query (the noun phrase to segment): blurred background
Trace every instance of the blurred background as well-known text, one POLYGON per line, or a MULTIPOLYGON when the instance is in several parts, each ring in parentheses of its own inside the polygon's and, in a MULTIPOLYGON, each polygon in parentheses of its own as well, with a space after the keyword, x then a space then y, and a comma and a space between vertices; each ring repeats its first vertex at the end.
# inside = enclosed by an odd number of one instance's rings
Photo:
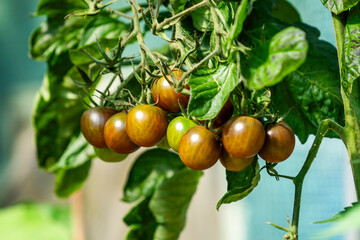
MULTIPOLYGON (((28 54, 28 40, 31 33, 45 18, 29 16, 36 10, 37 1, 28 1, 24 0, 12 1, 0 0, 0 50, 1 54, 0 65, 0 107, 0 239, 9 240, 25 239, 24 234, 28 240, 59 239, 71 239, 69 204, 69 199, 58 199, 53 192, 54 176, 39 170, 37 166, 31 115, 36 90, 41 86, 43 76, 46 70, 46 64, 29 59, 28 54), (17 204, 31 202, 38 205, 17 204)), ((219 162, 216 166, 206 171, 190 206, 186 227, 179 240, 200 239, 213 240, 282 239, 282 232, 266 224, 270 222, 285 226, 287 215, 291 217, 294 191, 293 184, 285 179, 277 181, 264 173, 258 186, 245 200, 221 207, 219 213, 215 208, 217 202, 226 191, 225 172, 219 162)), ((350 166, 343 143, 335 139, 325 139, 304 184, 300 221, 300 234, 303 239, 313 239, 314 233, 318 233, 329 226, 310 223, 329 218, 356 200, 350 166)), ((86 235, 86 239, 93 240, 104 239, 109 240, 124 239, 127 231, 122 219, 132 205, 121 202, 122 189, 133 161, 142 152, 137 152, 122 163, 111 164, 95 160, 88 180, 85 184, 81 196, 83 201, 86 235)), ((303 21, 320 29, 322 39, 335 44, 335 40, 330 12, 319 1, 307 0, 300 1, 290 0, 300 13, 303 21)), ((280 173, 294 175, 298 172, 312 143, 313 135, 304 146, 297 141, 295 150, 290 159, 277 167, 280 173)), ((359 238, 354 232, 345 235, 327 238, 333 240, 354 240, 359 238)), ((147 39, 148 43, 156 43, 151 39, 147 39)))

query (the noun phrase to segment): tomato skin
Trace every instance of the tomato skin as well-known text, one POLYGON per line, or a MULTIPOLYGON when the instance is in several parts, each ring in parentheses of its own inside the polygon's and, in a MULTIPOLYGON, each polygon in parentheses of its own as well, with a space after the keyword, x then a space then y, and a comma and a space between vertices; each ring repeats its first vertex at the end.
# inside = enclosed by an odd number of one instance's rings
POLYGON ((245 169, 251 164, 254 159, 255 156, 252 156, 248 158, 238 158, 231 155, 224 149, 223 149, 220 157, 220 161, 221 163, 227 170, 236 172, 237 171, 241 171, 245 169))
POLYGON ((264 143, 265 137, 265 131, 263 126, 261 122, 255 118, 247 116, 242 116, 238 115, 231 118, 225 125, 222 134, 223 145, 227 152, 235 157, 240 158, 248 158, 257 154, 260 150, 264 143))
POLYGON ((186 166, 192 169, 197 170, 204 170, 209 168, 215 164, 219 158, 221 153, 221 145, 218 136, 213 133, 209 130, 201 126, 195 126, 186 132, 181 139, 179 146, 179 152, 180 158, 186 166))
MULTIPOLYGON (((186 108, 189 100, 189 96, 176 92, 173 87, 172 87, 165 78, 166 77, 162 77, 155 80, 152 86, 152 95, 155 102, 159 107, 169 112, 173 113, 180 112, 181 108, 180 110, 179 103, 184 108, 186 108)), ((180 69, 175 69, 174 68, 173 73, 178 81, 180 79, 184 72, 180 69)), ((170 75, 167 75, 167 77, 170 81, 172 79, 170 75)))
POLYGON ((221 110, 218 115, 215 119, 212 125, 212 128, 217 129, 217 128, 221 128, 232 116, 234 109, 234 108, 230 100, 231 99, 228 99, 221 110))
POLYGON ((168 123, 168 119, 165 111, 160 108, 156 106, 148 105, 138 105, 130 110, 127 116, 125 130, 131 141, 140 146, 149 147, 153 146, 160 142, 166 134, 166 131, 168 123))
POLYGON ((167 137, 169 145, 174 151, 179 152, 179 144, 182 137, 185 133, 187 131, 191 128, 197 126, 197 124, 186 117, 180 116, 175 118, 169 123, 167 130, 167 137))
POLYGON ((99 159, 104 161, 107 162, 119 162, 124 160, 128 155, 126 154, 120 154, 115 152, 108 148, 98 148, 94 147, 95 154, 96 154, 99 159))
POLYGON ((107 146, 104 137, 104 127, 108 119, 113 115, 117 113, 115 109, 107 107, 95 107, 87 110, 82 114, 80 124, 81 131, 88 142, 92 145, 99 148, 106 148, 107 146))
POLYGON ((266 128, 266 135, 265 142, 262 148, 259 153, 261 158, 268 162, 275 163, 281 162, 287 159, 292 153, 295 146, 295 137, 293 132, 290 126, 286 122, 282 121, 275 124, 269 124, 266 128))
POLYGON ((112 116, 106 123, 104 129, 104 138, 107 145, 110 149, 117 153, 124 154, 128 154, 133 152, 140 148, 139 147, 139 146, 132 142, 126 133, 125 128, 127 115, 125 112, 121 112, 112 116))

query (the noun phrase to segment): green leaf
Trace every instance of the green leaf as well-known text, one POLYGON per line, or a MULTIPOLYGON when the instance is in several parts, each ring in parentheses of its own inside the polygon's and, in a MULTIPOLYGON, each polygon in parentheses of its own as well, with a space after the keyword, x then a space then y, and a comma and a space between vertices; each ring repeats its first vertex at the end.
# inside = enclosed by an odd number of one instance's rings
POLYGON ((179 13, 179 12, 183 11, 187 2, 187 0, 170 0, 170 3, 172 7, 175 12, 175 13, 179 13))
POLYGON ((50 17, 56 17, 64 19, 65 16, 70 13, 76 10, 89 8, 88 7, 88 6, 84 0, 65 0, 61 1, 53 0, 40 0, 39 4, 38 5, 36 15, 46 15, 50 17))
POLYGON ((351 8, 356 5, 359 1, 360 0, 321 0, 321 1, 325 7, 329 9, 332 12, 336 14, 338 14, 351 8))
POLYGON ((71 238, 70 225, 70 212, 67 207, 51 205, 28 203, 24 204, 20 204, 5 208, 0 210, 0 239, 13 240, 25 240, 23 239, 32 240, 67 240, 71 238))
POLYGON ((149 207, 159 225, 156 229, 154 236, 154 240, 176 240, 185 225, 186 215, 187 210, 193 195, 195 193, 199 180, 202 175, 202 171, 195 171, 188 168, 183 169, 178 171, 171 177, 158 186, 150 200, 149 207))
POLYGON ((272 8, 272 12, 273 16, 284 22, 292 24, 291 23, 301 22, 301 18, 300 15, 296 9, 288 1, 284 0, 276 0, 272 8))
POLYGON ((86 140, 83 136, 81 132, 78 136, 74 136, 69 143, 68 146, 63 153, 59 160, 50 168, 49 167, 49 171, 56 172, 56 171, 70 169, 75 168, 95 158, 95 156, 93 148, 86 140))
POLYGON ((257 185, 260 180, 259 164, 258 164, 257 157, 248 168, 238 172, 234 172, 226 170, 226 177, 228 184, 228 190, 225 195, 221 198, 217 204, 217 211, 222 204, 227 204, 238 201, 248 196, 257 185))
POLYGON ((138 157, 136 161, 132 167, 126 184, 124 190, 124 196, 123 201, 130 202, 136 201, 138 199, 143 196, 151 196, 157 186, 166 179, 173 175, 176 171, 184 167, 178 155, 172 152, 166 150, 158 149, 152 149, 145 152, 138 157))
POLYGON ((61 169, 61 170, 57 172, 57 175, 55 185, 55 193, 56 193, 58 197, 67 197, 71 195, 71 194, 81 188, 83 184, 87 178, 91 165, 91 161, 88 161, 83 164, 74 168, 68 169, 61 169))
POLYGON ((238 84, 236 64, 232 63, 227 64, 219 64, 218 69, 211 69, 203 68, 192 74, 190 78, 188 83, 190 87, 190 99, 188 109, 189 114, 195 117, 200 120, 205 120, 212 119, 216 117, 227 100, 230 94, 238 84))
POLYGON ((157 224, 153 215, 148 206, 149 205, 150 197, 146 198, 134 207, 131 210, 124 218, 124 222, 130 227, 130 229, 127 235, 126 240, 153 240, 154 233, 158 224, 157 224))
MULTIPOLYGON (((304 24, 298 23, 294 25, 306 32, 306 38, 309 44, 308 54, 305 62, 295 71, 289 75, 281 82, 271 88, 271 97, 273 109, 278 110, 280 115, 289 113, 286 119, 302 143, 305 142, 310 134, 316 134, 317 129, 321 120, 329 118, 343 125, 344 118, 343 108, 340 91, 340 78, 338 69, 337 52, 334 46, 324 41, 319 40, 320 33, 317 29, 304 24)), ((278 32, 290 25, 273 17, 271 13, 272 5, 265 1, 256 1, 251 15, 247 19, 245 23, 246 28, 241 37, 246 45, 256 47, 260 46, 264 40, 270 39, 278 32)), ((336 136, 334 134, 328 136, 336 136)))
POLYGON ((352 230, 356 230, 360 229, 360 217, 359 219, 360 211, 360 203, 356 202, 350 207, 345 208, 345 210, 339 213, 328 219, 321 221, 315 222, 315 224, 330 223, 337 223, 326 229, 325 230, 318 234, 317 233, 318 237, 329 238, 329 237, 341 234, 348 232, 352 230))
POLYGON ((344 39, 343 57, 342 72, 342 81, 341 83, 346 94, 349 96, 351 95, 353 82, 360 77, 360 16, 360 4, 350 10, 347 20, 345 28, 344 39))
POLYGON ((279 83, 286 76, 297 69, 305 61, 308 48, 308 44, 303 31, 298 28, 293 27, 289 27, 274 35, 271 39, 259 47, 254 49, 251 53, 251 58, 244 61, 242 61, 243 76, 245 77, 248 87, 256 90, 279 83))

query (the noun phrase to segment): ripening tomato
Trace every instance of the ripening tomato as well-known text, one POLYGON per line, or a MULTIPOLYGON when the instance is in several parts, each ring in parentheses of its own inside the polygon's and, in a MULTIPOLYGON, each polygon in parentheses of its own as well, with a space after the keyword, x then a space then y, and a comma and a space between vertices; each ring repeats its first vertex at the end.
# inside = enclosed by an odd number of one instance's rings
POLYGON ((237 115, 230 119, 225 125, 222 133, 222 137, 223 145, 227 152, 232 155, 238 158, 248 158, 253 156, 259 152, 264 143, 265 137, 265 131, 263 126, 261 122, 255 118, 247 116, 243 116, 237 115))
POLYGON ((196 126, 197 124, 191 120, 185 117, 181 116, 174 118, 169 124, 167 130, 167 137, 169 145, 174 151, 178 152, 179 150, 179 144, 182 137, 185 133, 185 132, 191 128, 196 126))
POLYGON ((160 142, 166 134, 166 131, 168 123, 168 119, 166 113, 160 108, 156 106, 148 105, 138 105, 131 109, 127 115, 125 130, 131 141, 140 146, 149 147, 153 146, 160 142))
POLYGON ((180 158, 185 165, 190 168, 196 170, 204 170, 209 168, 215 164, 219 158, 221 153, 221 145, 218 136, 209 130, 201 126, 195 126, 187 131, 182 137, 179 144, 179 152, 180 158))
POLYGON ((107 107, 96 107, 86 110, 82 115, 80 125, 81 131, 88 142, 92 145, 99 148, 106 148, 107 146, 104 137, 104 127, 108 119, 113 115, 117 113, 115 109, 107 107))
POLYGON ((106 162, 119 162, 125 159, 128 155, 126 154, 120 154, 115 152, 108 148, 98 148, 94 147, 95 154, 96 154, 98 158, 106 162))
POLYGON ((165 136, 161 141, 162 142, 159 142, 156 146, 161 149, 166 150, 170 149, 170 148, 166 135, 165 136))
POLYGON ((220 161, 225 168, 230 171, 241 171, 245 169, 251 164, 254 159, 255 156, 252 156, 248 158, 238 158, 231 155, 224 149, 223 149, 220 157, 220 161))
MULTIPOLYGON (((173 113, 180 112, 180 109, 179 104, 184 108, 186 108, 189 100, 189 96, 179 93, 177 93, 174 89, 165 78, 166 77, 162 77, 155 80, 152 86, 152 95, 155 102, 159 107, 169 112, 173 113)), ((181 78, 184 72, 180 69, 175 69, 172 71, 178 81, 181 78)), ((170 75, 167 75, 167 78, 171 81, 172 79, 170 75)))
POLYGON ((295 137, 293 132, 290 126, 286 122, 282 121, 275 124, 269 124, 266 128, 266 135, 265 142, 259 153, 260 157, 266 161, 273 163, 277 163, 286 160, 292 153, 295 146, 295 137))
POLYGON ((139 147, 139 146, 132 142, 126 133, 125 129, 127 114, 124 112, 119 112, 111 117, 106 123, 105 127, 104 128, 104 138, 106 143, 109 148, 115 152, 122 154, 128 154, 133 152, 140 148, 139 147))
POLYGON ((230 99, 228 99, 221 110, 218 115, 215 119, 212 125, 212 129, 213 127, 214 129, 222 127, 232 116, 234 109, 234 108, 230 99))

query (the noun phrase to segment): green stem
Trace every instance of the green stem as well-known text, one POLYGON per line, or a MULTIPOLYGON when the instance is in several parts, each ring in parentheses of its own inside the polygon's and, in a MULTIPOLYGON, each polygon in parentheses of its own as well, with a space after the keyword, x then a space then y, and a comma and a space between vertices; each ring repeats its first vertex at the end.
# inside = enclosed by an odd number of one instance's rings
MULTIPOLYGON (((345 121, 345 128, 344 126, 345 137, 343 140, 347 148, 348 153, 352 169, 353 176, 354 180, 357 199, 360 200, 360 128, 358 120, 354 111, 351 106, 350 101, 350 93, 346 93, 341 83, 341 94, 344 107, 345 121)), ((340 80, 344 79, 347 76, 342 76, 343 56, 344 42, 344 35, 348 12, 347 11, 338 15, 332 14, 336 40, 337 45, 339 66, 340 76, 340 80)))
POLYGON ((305 177, 309 170, 316 156, 321 143, 324 137, 328 130, 332 130, 336 133, 341 137, 344 137, 344 131, 343 127, 331 120, 327 119, 321 122, 317 132, 316 136, 307 156, 306 160, 298 174, 293 181, 295 185, 295 191, 294 204, 292 221, 292 225, 294 233, 294 239, 298 239, 298 228, 300 212, 301 200, 302 188, 305 177))

